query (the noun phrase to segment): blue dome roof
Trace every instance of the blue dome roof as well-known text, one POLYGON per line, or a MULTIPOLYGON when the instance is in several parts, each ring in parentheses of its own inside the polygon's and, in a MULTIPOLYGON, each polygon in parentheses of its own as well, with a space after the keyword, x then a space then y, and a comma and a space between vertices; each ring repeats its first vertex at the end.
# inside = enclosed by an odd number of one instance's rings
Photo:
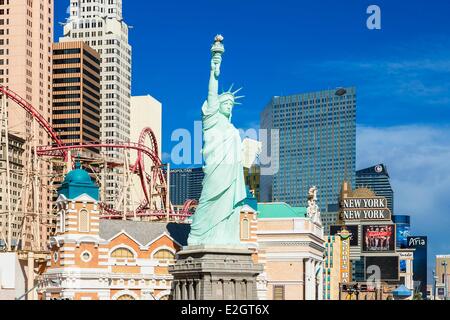
POLYGON ((58 193, 63 195, 69 199, 74 199, 83 194, 87 194, 96 200, 99 200, 99 188, 96 183, 92 180, 88 172, 82 169, 81 170, 81 165, 78 161, 76 164, 76 169, 69 172, 66 176, 64 181, 61 186, 58 190, 58 193))
POLYGON ((91 184, 92 182, 92 180, 88 173, 84 170, 80 169, 76 169, 68 173, 64 181, 64 182, 69 183, 81 183, 91 184))

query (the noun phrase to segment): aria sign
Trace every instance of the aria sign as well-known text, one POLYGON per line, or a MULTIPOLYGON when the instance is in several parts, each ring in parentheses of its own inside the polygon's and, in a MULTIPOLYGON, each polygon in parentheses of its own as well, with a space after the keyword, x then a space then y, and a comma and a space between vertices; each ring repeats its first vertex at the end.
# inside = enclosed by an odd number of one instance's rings
POLYGON ((427 244, 427 237, 408 237, 407 239, 408 243, 408 247, 410 248, 425 247, 427 244))
POLYGON ((359 220, 374 221, 391 221, 391 213, 388 207, 386 198, 373 197, 375 198, 343 198, 341 205, 341 216, 342 220, 347 221, 359 220))

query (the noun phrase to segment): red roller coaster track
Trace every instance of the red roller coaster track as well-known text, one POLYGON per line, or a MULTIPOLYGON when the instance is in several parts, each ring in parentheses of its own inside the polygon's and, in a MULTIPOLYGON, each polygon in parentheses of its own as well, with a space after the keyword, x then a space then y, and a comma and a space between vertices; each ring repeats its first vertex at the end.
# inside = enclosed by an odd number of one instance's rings
MULTIPOLYGON (((60 147, 64 146, 64 144, 49 122, 29 103, 24 99, 14 92, 8 88, 0 85, 0 94, 4 95, 15 102, 33 117, 46 132, 56 145, 56 146, 60 147)), ((62 156, 67 161, 67 152, 61 150, 59 156, 62 156)))
MULTIPOLYGON (((165 218, 168 211, 170 216, 182 220, 192 215, 191 210, 197 204, 195 200, 188 200, 185 204, 182 210, 178 213, 173 212, 171 204, 165 201, 167 189, 166 180, 162 170, 162 162, 158 155, 158 145, 156 137, 150 128, 145 128, 141 134, 138 143, 105 144, 101 143, 90 143, 72 146, 65 145, 51 125, 30 103, 8 88, 0 85, 0 95, 3 95, 12 100, 16 103, 32 116, 47 133, 54 143, 50 146, 42 146, 37 148, 37 155, 41 156, 62 158, 68 162, 69 150, 79 150, 91 148, 109 148, 133 150, 137 151, 137 158, 136 162, 130 169, 133 174, 137 174, 140 178, 141 185, 145 198, 135 212, 127 213, 126 217, 149 217, 165 218), (151 194, 150 185, 157 186, 160 188, 160 195, 166 209, 156 210, 151 210, 151 194), (145 155, 149 158, 153 164, 152 169, 152 174, 148 174, 145 170, 145 155), (148 137, 150 141, 150 147, 145 146, 145 141, 148 137), (168 206, 170 210, 166 210, 168 206)), ((105 205, 101 205, 105 213, 101 218, 110 219, 119 219, 123 218, 123 213, 110 209, 105 205)))

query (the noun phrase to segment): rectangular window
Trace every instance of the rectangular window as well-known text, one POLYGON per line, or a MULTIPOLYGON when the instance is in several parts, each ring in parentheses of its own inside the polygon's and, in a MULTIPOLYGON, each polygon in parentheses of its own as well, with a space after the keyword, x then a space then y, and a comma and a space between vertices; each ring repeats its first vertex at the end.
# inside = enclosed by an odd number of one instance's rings
POLYGON ((84 210, 80 210, 79 215, 79 232, 86 233, 90 232, 89 214, 87 210, 83 209, 84 210))
POLYGON ((283 286, 274 286, 273 291, 273 300, 285 300, 285 287, 283 286))
POLYGON ((67 59, 54 59, 53 62, 54 65, 68 64, 72 64, 81 63, 81 59, 79 58, 69 58, 67 59))
POLYGON ((54 56, 55 55, 72 54, 79 54, 81 53, 81 49, 79 48, 75 48, 71 49, 57 49, 53 51, 54 56))
POLYGON ((80 73, 81 71, 81 69, 79 68, 66 68, 62 69, 54 69, 53 72, 55 74, 63 74, 76 73, 80 73))

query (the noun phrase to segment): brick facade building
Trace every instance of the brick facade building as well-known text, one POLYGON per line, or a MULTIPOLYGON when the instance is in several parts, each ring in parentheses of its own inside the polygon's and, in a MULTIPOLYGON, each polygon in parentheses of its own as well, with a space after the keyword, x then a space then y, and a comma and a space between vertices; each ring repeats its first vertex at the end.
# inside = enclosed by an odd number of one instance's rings
POLYGON ((68 174, 59 190, 57 233, 50 241, 51 257, 38 292, 41 299, 101 300, 158 300, 169 299, 171 292, 171 277, 168 271, 168 266, 174 263, 176 254, 185 244, 190 227, 185 224, 150 223, 146 222, 99 220, 98 187, 92 181, 88 173, 79 167, 68 174))

